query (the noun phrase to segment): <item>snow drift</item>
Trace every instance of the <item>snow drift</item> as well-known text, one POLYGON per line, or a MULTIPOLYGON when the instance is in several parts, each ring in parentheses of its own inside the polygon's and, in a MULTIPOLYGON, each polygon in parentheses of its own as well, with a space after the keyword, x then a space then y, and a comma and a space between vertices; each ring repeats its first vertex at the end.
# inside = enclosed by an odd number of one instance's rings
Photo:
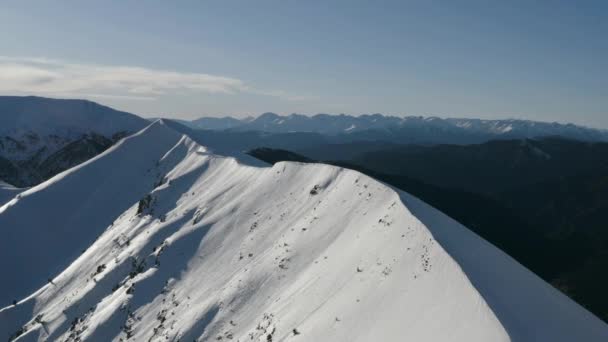
POLYGON ((0 268, 5 276, 0 285, 0 303, 7 306, 0 310, 0 338, 24 341, 131 340, 342 341, 607 341, 608 329, 605 324, 487 242, 423 202, 354 171, 321 164, 278 163, 271 167, 245 166, 234 159, 218 156, 158 121, 95 158, 20 194, 0 208, 0 268))

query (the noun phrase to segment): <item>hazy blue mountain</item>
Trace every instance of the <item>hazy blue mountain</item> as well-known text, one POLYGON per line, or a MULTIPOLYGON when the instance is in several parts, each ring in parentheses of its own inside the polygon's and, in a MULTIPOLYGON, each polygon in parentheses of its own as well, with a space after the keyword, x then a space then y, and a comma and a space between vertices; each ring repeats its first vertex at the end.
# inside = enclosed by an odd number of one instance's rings
POLYGON ((196 128, 214 130, 222 130, 234 128, 239 126, 247 122, 246 119, 238 119, 231 117, 219 117, 218 118, 212 117, 205 117, 190 121, 191 127, 196 128))
POLYGON ((245 124, 248 120, 252 120, 252 117, 241 119, 234 118, 229 116, 223 117, 202 117, 198 119, 191 120, 172 118, 167 119, 168 118, 158 117, 147 118, 148 122, 153 122, 159 119, 165 119, 173 121, 178 123, 182 125, 193 129, 210 130, 218 130, 220 131, 230 129, 245 124))
POLYGON ((272 113, 265 113, 255 118, 237 119, 232 117, 214 118, 201 118, 185 124, 193 128, 200 128, 209 130, 254 131, 273 133, 308 132, 341 137, 337 140, 379 140, 400 143, 434 144, 441 143, 469 144, 498 139, 512 139, 557 136, 586 141, 608 141, 608 131, 584 127, 576 125, 511 119, 501 120, 485 120, 479 119, 424 117, 418 116, 397 117, 378 114, 355 116, 342 114, 338 115, 320 114, 309 116, 294 114, 283 116, 272 113))

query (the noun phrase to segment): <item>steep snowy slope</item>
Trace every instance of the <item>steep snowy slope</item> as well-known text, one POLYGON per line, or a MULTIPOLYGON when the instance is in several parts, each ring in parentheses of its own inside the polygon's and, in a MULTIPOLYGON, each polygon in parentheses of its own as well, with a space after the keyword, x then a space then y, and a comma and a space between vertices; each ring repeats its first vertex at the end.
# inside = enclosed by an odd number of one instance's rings
POLYGON ((7 271, 14 279, 14 284, 0 283, 0 302, 7 303, 9 299, 20 298, 39 287, 50 277, 55 275, 59 272, 84 249, 90 246, 95 240, 114 219, 151 189, 159 176, 149 172, 163 154, 170 150, 180 138, 180 134, 167 130, 163 130, 161 125, 154 125, 124 140, 97 157, 74 168, 64 172, 41 184, 21 194, 20 199, 13 200, 0 209, 0 227, 3 237, 0 241, 0 247, 3 256, 11 256, 0 261, 0 269, 7 271), (24 246, 36 252, 31 254, 24 246), (39 280, 32 283, 29 278, 39 280))
POLYGON ((0 268, 6 276, 0 284, 0 302, 9 305, 0 311, 0 339, 15 338, 20 341, 52 340, 71 341, 143 340, 328 341, 602 341, 608 338, 607 326, 485 241, 424 203, 354 171, 318 164, 279 163, 271 167, 243 166, 234 159, 217 156, 158 121, 95 158, 28 191, 0 208, 0 268))

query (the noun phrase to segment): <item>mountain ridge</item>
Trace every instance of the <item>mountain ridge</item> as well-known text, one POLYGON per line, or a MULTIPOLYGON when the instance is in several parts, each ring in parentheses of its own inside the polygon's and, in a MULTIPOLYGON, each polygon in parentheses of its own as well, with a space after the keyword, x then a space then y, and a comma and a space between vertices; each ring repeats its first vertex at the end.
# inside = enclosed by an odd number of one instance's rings
POLYGON ((59 99, 34 96, 0 96, 0 135, 7 135, 22 131, 35 131, 39 134, 53 134, 74 131, 78 134, 87 133, 94 128, 96 133, 109 137, 114 134, 126 128, 140 130, 147 125, 146 120, 136 115, 111 108, 89 100, 73 99, 59 99), (110 119, 106 118, 107 115, 112 115, 110 119))
MULTIPOLYGON (((396 339, 481 341, 598 339, 608 337, 608 326, 488 243, 454 221, 414 197, 351 170, 320 164, 279 163, 270 168, 241 165, 236 159, 212 155, 202 146, 158 121, 87 162, 51 178, 0 208, 0 227, 13 226, 12 234, 21 234, 27 245, 32 236, 40 235, 37 253, 56 252, 64 245, 63 257, 30 259, 20 254, 31 275, 12 268, 7 282, 0 284, 3 303, 15 296, 26 298, 0 310, 0 334, 18 339, 103 339, 132 338, 138 340, 194 339, 331 340, 392 340, 396 339), (78 189, 79 193, 71 193, 68 202, 52 201, 66 189, 78 189), (46 286, 42 270, 53 268, 64 269, 58 276, 51 275, 46 286), (49 208, 24 222, 22 217, 40 205, 49 208), (111 210, 102 205, 107 197, 121 200, 111 210), (18 226, 41 227, 36 221, 45 222, 46 229, 23 231, 18 226), (6 295, 17 281, 21 294, 6 295), (121 166, 109 174, 103 171, 119 162, 121 166), (83 241, 80 245, 66 245, 64 240, 83 241), (63 214, 77 209, 77 216, 63 214)), ((12 253, 25 253, 17 235, 2 241, 2 269, 11 269, 7 262, 15 257, 12 253)))
POLYGON ((135 115, 110 108, 88 100, 55 99, 31 96, 24 97, 12 96, 0 96, 0 178, 22 187, 35 185, 55 174, 90 158, 98 154, 123 137, 136 132, 148 125, 147 121, 135 115))
MULTIPOLYGON (((382 134, 397 135, 405 133, 413 134, 413 130, 426 130, 429 135, 434 131, 457 136, 468 133, 470 141, 490 140, 491 138, 502 139, 546 137, 544 136, 558 135, 573 139, 589 141, 608 141, 608 130, 586 127, 569 123, 546 122, 520 119, 486 119, 426 117, 418 116, 406 116, 402 117, 378 114, 364 114, 357 116, 342 114, 338 115, 320 114, 309 116, 298 114, 282 115, 268 112, 255 117, 240 119, 228 116, 220 118, 210 117, 205 117, 190 121, 181 121, 193 128, 216 130, 249 131, 258 131, 274 133, 305 132, 312 132, 330 135, 351 134, 360 134, 365 138, 364 132, 378 131, 377 135, 382 134)), ((434 140, 430 136, 429 143, 434 140)), ((418 138, 423 143, 424 139, 418 138)))

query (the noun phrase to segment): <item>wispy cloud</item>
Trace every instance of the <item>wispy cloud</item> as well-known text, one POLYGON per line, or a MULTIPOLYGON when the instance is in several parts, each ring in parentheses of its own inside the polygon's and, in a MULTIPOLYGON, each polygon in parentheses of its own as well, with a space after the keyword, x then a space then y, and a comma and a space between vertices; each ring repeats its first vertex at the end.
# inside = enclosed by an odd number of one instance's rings
POLYGON ((178 91, 189 91, 216 94, 226 94, 249 93, 261 95, 279 97, 291 101, 297 101, 305 98, 289 95, 282 91, 261 91, 247 84, 242 80, 235 78, 199 73, 190 73, 153 69, 134 66, 114 66, 74 63, 42 58, 21 58, 0 56, 0 93, 26 93, 46 95, 68 96, 81 96, 107 98, 118 98, 136 100, 151 100, 168 93, 178 91))
POLYGON ((318 100, 319 98, 318 96, 306 95, 297 95, 286 92, 282 90, 268 90, 254 89, 250 89, 250 92, 255 94, 280 98, 289 101, 299 102, 303 101, 318 100))

